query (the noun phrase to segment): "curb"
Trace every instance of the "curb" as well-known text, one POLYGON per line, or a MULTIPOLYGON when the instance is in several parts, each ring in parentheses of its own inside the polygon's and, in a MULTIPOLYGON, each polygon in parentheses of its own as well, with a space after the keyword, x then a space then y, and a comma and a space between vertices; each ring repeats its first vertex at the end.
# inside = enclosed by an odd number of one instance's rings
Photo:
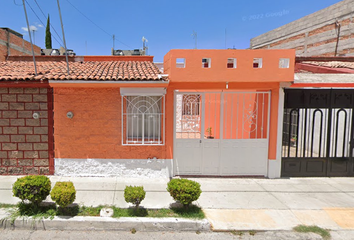
POLYGON ((57 217, 57 216, 52 219, 34 219, 30 217, 28 218, 16 219, 13 223, 8 219, 3 219, 0 223, 0 227, 5 229, 7 228, 25 230, 56 230, 79 231, 85 230, 104 231, 129 231, 134 228, 137 231, 149 232, 158 231, 198 231, 202 232, 211 231, 210 224, 207 219, 199 220, 194 220, 178 218, 143 218, 139 217, 133 218, 129 218, 91 217, 57 217))

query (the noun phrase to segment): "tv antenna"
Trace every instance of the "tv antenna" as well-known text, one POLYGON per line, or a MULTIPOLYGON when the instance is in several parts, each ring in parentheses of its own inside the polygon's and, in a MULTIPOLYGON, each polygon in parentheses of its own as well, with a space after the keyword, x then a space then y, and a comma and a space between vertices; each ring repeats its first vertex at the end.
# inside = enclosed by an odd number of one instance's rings
POLYGON ((194 40, 195 38, 195 49, 197 49, 197 31, 196 33, 193 29, 193 34, 192 35, 194 40))
POLYGON ((145 53, 146 56, 147 54, 147 50, 148 48, 146 43, 149 41, 143 36, 142 38, 143 46, 143 50, 145 53))

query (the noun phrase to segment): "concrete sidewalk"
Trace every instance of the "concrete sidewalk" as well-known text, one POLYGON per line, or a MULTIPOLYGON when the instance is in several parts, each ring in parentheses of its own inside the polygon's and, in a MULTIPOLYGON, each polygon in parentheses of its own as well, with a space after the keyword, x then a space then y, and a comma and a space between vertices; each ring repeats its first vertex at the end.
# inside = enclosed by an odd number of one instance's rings
MULTIPOLYGON (((203 192, 196 204, 203 208, 214 230, 224 231, 229 230, 289 230, 298 224, 313 225, 333 230, 349 230, 354 229, 354 178, 293 178, 289 179, 225 178, 190 178, 201 184, 203 192)), ((77 198, 75 202, 86 206, 111 205, 124 208, 129 206, 124 200, 124 189, 126 185, 142 185, 147 192, 146 197, 142 204, 145 208, 165 208, 175 203, 166 190, 169 179, 146 179, 75 177, 77 178, 50 176, 53 186, 56 181, 72 181, 77 189, 77 198)), ((0 176, 0 203, 16 203, 19 199, 12 197, 11 187, 18 177, 0 176)))

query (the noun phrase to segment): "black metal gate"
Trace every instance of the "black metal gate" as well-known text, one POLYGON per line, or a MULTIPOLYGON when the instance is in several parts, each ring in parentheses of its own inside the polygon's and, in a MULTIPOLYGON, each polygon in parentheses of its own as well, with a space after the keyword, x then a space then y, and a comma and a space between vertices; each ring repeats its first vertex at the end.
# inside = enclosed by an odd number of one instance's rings
POLYGON ((354 176, 353 151, 353 120, 354 98, 354 89, 286 89, 285 94, 283 131, 282 152, 282 177, 309 177, 332 176, 354 176))

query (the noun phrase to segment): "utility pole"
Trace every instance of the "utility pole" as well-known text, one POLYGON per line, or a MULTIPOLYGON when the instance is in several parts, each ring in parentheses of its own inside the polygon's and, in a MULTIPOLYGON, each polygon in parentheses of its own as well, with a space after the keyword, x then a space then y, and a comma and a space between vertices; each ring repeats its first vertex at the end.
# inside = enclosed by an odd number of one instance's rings
POLYGON ((33 45, 32 41, 30 28, 28 18, 26 9, 25 4, 25 0, 21 0, 23 1, 24 10, 26 18, 27 25, 28 29, 29 36, 31 44, 33 59, 35 72, 35 76, 37 76, 37 71, 35 57, 33 45))
POLYGON ((62 32, 63 36, 63 40, 65 51, 66 60, 67 66, 67 72, 69 76, 70 72, 68 61, 68 56, 66 44, 64 30, 62 19, 62 17, 60 7, 59 0, 57 0, 58 8, 60 17, 62 32))

